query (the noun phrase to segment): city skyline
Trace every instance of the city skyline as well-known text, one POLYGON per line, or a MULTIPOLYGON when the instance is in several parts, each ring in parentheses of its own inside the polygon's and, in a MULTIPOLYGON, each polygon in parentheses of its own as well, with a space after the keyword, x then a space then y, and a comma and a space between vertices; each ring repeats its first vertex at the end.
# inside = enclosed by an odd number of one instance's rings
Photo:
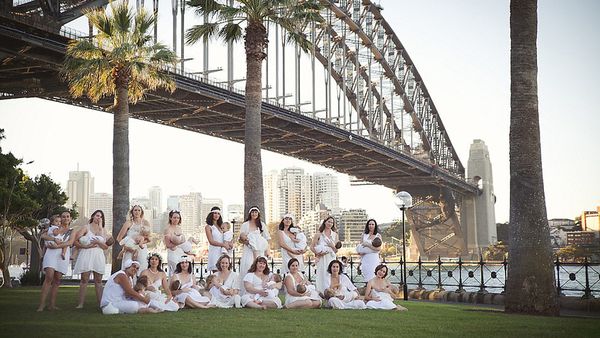
MULTIPOLYGON (((508 221, 509 179, 508 165, 509 63, 508 4, 501 2, 456 1, 450 4, 433 1, 382 1, 383 14, 403 43, 423 78, 463 163, 467 162, 470 142, 481 138, 489 147, 494 173, 497 222, 508 221)), ((548 218, 573 218, 585 210, 593 210, 599 205, 600 161, 597 156, 598 144, 594 126, 600 125, 600 112, 593 99, 599 90, 600 67, 593 57, 600 52, 600 44, 595 37, 600 30, 600 3, 582 0, 577 6, 553 2, 541 2, 538 7, 539 23, 538 43, 540 120, 548 218), (568 64, 568 71, 558 71, 568 64)), ((64 187, 68 173, 80 164, 80 170, 91 171, 96 178, 96 192, 112 192, 112 115, 37 99, 20 99, 0 101, 0 126, 6 130, 6 139, 2 141, 2 148, 27 161, 36 161, 23 169, 34 176, 45 172, 64 187)), ((145 193, 153 184, 163 187, 163 197, 197 190, 208 196, 222 196, 225 205, 243 203, 243 145, 132 119, 131 126, 131 198, 145 193)), ((294 165, 312 172, 328 172, 338 176, 340 185, 340 205, 349 208, 364 208, 381 223, 397 218, 401 215, 393 203, 391 190, 377 186, 350 187, 348 177, 323 167, 266 151, 263 156, 264 172, 294 165)))

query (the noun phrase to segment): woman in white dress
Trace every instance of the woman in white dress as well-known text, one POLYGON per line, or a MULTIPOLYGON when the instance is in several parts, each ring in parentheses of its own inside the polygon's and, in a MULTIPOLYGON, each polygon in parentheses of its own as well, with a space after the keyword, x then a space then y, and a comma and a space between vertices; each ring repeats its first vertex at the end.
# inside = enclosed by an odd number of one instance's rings
POLYGON ((71 222, 71 215, 69 211, 65 211, 60 214, 61 222, 59 226, 53 226, 49 228, 47 232, 40 237, 47 243, 46 251, 44 255, 42 267, 45 273, 44 282, 41 289, 40 305, 37 310, 38 312, 43 311, 46 305, 46 300, 49 294, 50 298, 48 309, 53 310, 57 310, 56 303, 56 299, 62 276, 67 273, 70 263, 70 247, 73 243, 75 236, 71 236, 72 229, 69 226, 71 222), (67 250, 62 258, 62 251, 65 246, 67 250), (55 242, 52 247, 48 246, 48 242, 55 242))
POLYGON ((320 308, 322 300, 315 288, 299 271, 299 261, 295 258, 291 258, 288 263, 288 267, 289 272, 284 279, 285 293, 285 302, 284 307, 289 309, 296 308, 320 308), (297 285, 304 285, 305 292, 301 293, 297 291, 297 285))
POLYGON ((365 299, 367 308, 372 309, 398 310, 402 311, 406 311, 407 309, 399 305, 394 304, 393 299, 393 295, 396 290, 386 278, 387 277, 388 269, 384 264, 379 264, 375 270, 375 277, 368 282, 365 291, 365 299))
POLYGON ((366 283, 375 277, 375 269, 380 263, 379 253, 382 246, 376 247, 372 245, 372 241, 378 237, 381 241, 381 236, 379 232, 377 222, 373 219, 369 219, 366 224, 362 238, 362 242, 357 247, 357 252, 361 257, 361 268, 363 279, 366 283))
POLYGON ((306 249, 302 250, 294 247, 294 243, 295 235, 289 230, 294 228, 292 215, 286 214, 282 220, 279 225, 278 237, 279 243, 281 249, 282 265, 282 274, 287 274, 289 271, 288 267, 288 263, 290 259, 295 258, 298 262, 300 272, 304 269, 304 260, 303 255, 306 251, 306 249))
MULTIPOLYGON (((130 211, 130 219, 124 223, 115 241, 118 243, 126 236, 134 238, 144 230, 150 233, 152 228, 150 223, 144 219, 144 212, 141 206, 135 204, 130 211)), ((148 254, 147 242, 139 245, 135 250, 125 247, 125 252, 123 256, 122 262, 129 260, 133 260, 133 252, 137 250, 137 258, 141 261, 146 261, 148 254)), ((138 271, 138 277, 141 272, 142 271, 138 271)))
POLYGON ((183 256, 176 267, 175 273, 172 277, 170 282, 171 284, 175 281, 179 281, 180 285, 179 289, 171 291, 174 296, 175 301, 190 308, 208 308, 213 306, 209 306, 210 298, 203 296, 198 292, 200 288, 197 284, 196 278, 192 273, 193 270, 191 262, 187 256, 183 256))
POLYGON ((310 247, 314 254, 317 261, 316 266, 317 273, 316 278, 316 287, 319 292, 323 292, 325 288, 326 279, 328 279, 328 274, 327 270, 330 262, 336 259, 337 248, 334 246, 339 240, 333 217, 330 216, 325 218, 318 230, 317 234, 313 238, 310 247), (317 250, 317 247, 326 248, 328 249, 325 251, 317 250))
POLYGON ((218 272, 214 275, 221 281, 221 287, 214 291, 211 290, 212 297, 210 303, 220 308, 230 308, 232 307, 241 308, 241 300, 238 274, 232 271, 232 266, 230 257, 225 254, 218 259, 216 264, 218 272))
POLYGON ((336 259, 331 262, 328 267, 328 277, 325 282, 325 294, 332 292, 335 294, 327 300, 327 305, 335 309, 365 309, 366 307, 365 302, 360 299, 357 289, 350 280, 347 275, 341 273, 342 266, 341 262, 336 259))
MULTIPOLYGON (((252 232, 257 233, 268 241, 270 240, 270 236, 265 224, 261 221, 260 210, 255 205, 249 209, 249 212, 246 220, 242 225, 240 229, 240 235, 239 242, 243 244, 242 249, 242 256, 240 260, 240 271, 239 269, 240 278, 244 278, 244 277, 255 260, 253 248, 249 245, 248 235, 252 232)), ((258 252, 258 256, 263 256, 270 257, 270 252, 268 248, 262 252, 258 252)), ((242 290, 245 284, 241 283, 242 290)))
MULTIPOLYGON (((281 308, 282 306, 281 301, 278 296, 271 296, 267 290, 267 284, 271 278, 271 274, 265 257, 260 256, 254 261, 243 279, 244 287, 243 294, 241 298, 241 302, 244 307, 261 309, 276 308, 281 308)), ((271 289, 280 289, 283 283, 279 282, 271 286, 271 289)))
POLYGON ((137 274, 140 267, 139 262, 126 259, 123 263, 123 268, 112 275, 108 278, 105 286, 100 305, 104 314, 112 314, 155 313, 159 311, 148 306, 151 300, 149 296, 144 296, 133 289, 133 279, 137 274))
POLYGON ((176 210, 171 210, 169 213, 169 219, 167 228, 164 231, 164 243, 167 248, 167 252, 168 272, 169 277, 173 275, 177 265, 181 259, 181 257, 185 255, 185 253, 179 245, 180 244, 176 239, 177 236, 174 234, 182 234, 181 223, 182 219, 180 211, 176 210))
POLYGON ((84 305, 88 282, 91 274, 93 274, 94 285, 98 304, 100 304, 103 289, 102 282, 102 275, 104 274, 106 261, 105 256, 105 251, 109 247, 106 243, 109 236, 105 229, 105 218, 102 210, 96 210, 92 215, 87 225, 83 226, 77 233, 74 240, 74 245, 79 248, 79 253, 74 267, 73 274, 80 274, 79 302, 76 308, 81 309, 84 305))
POLYGON ((174 301, 168 283, 166 274, 162 269, 162 257, 156 253, 152 253, 148 259, 148 268, 142 271, 141 276, 146 276, 148 279, 148 286, 146 289, 147 293, 154 302, 157 307, 164 311, 176 311, 179 309, 179 305, 174 301), (161 292, 161 287, 164 292, 161 292))
POLYGON ((206 219, 205 232, 209 244, 208 255, 208 270, 214 272, 218 271, 217 261, 222 253, 222 249, 224 248, 228 250, 232 249, 232 245, 224 242, 223 233, 221 227, 223 221, 220 208, 215 206, 211 210, 206 219))

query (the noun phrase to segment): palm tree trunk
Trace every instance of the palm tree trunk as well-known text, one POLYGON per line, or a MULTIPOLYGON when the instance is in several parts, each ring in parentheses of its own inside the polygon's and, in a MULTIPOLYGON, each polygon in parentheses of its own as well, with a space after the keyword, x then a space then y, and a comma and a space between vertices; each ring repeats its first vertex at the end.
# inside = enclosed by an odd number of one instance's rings
POLYGON ((262 94, 262 62, 266 56, 265 52, 266 42, 266 30, 262 23, 254 23, 250 22, 246 30, 245 43, 247 65, 245 102, 246 106, 245 129, 244 186, 244 194, 245 210, 247 211, 251 206, 256 205, 262 210, 264 205, 263 182, 261 152, 261 116, 262 94))
POLYGON ((540 139, 537 90, 537 0, 511 0, 510 7, 511 53, 511 101, 510 144, 510 229, 509 264, 505 308, 507 312, 512 312, 549 315, 558 315, 559 311, 554 276, 544 193, 540 139))
MULTIPOLYGON (((116 237, 121 229, 123 224, 126 220, 127 214, 129 210, 129 152, 128 129, 129 116, 128 93, 128 86, 126 81, 119 81, 117 86, 114 104, 113 149, 113 236, 116 237)), ((121 266, 120 261, 117 257, 121 249, 119 243, 115 241, 112 250, 112 273, 119 271, 121 266)))

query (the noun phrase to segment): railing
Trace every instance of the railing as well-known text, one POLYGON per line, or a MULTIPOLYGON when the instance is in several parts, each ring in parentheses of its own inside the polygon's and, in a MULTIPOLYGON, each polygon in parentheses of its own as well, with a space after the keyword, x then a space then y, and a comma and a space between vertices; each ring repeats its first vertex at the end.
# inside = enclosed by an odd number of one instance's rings
MULTIPOLYGON (((408 289, 427 290, 435 290, 503 293, 505 291, 508 265, 508 261, 485 261, 481 258, 477 261, 464 261, 460 258, 456 261, 443 261, 439 259, 435 261, 406 261, 408 289)), ((557 292, 562 295, 575 296, 586 298, 600 297, 600 263, 591 263, 587 259, 582 263, 566 263, 557 259, 554 263, 557 292)), ((388 280, 394 284, 403 285, 402 270, 404 265, 401 259, 387 261, 383 258, 382 263, 388 265, 388 280)), ((360 261, 356 261, 350 258, 344 270, 354 284, 358 286, 366 285, 360 267, 360 261)), ((194 264, 194 270, 197 277, 203 279, 209 274, 206 261, 202 260, 194 264)), ((310 259, 305 262, 305 266, 302 274, 307 275, 308 279, 314 282, 316 274, 314 262, 310 259)), ((270 258, 269 265, 272 272, 281 273, 281 260, 270 258)), ((235 260, 235 271, 239 270, 239 259, 235 260)), ((165 270, 168 265, 164 264, 165 270)))

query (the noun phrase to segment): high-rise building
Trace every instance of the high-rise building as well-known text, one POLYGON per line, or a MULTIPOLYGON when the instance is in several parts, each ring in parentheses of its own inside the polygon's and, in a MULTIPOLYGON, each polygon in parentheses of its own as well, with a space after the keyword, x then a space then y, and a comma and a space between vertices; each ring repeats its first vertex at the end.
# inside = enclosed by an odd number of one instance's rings
POLYGON ((280 174, 278 186, 279 190, 279 214, 273 221, 278 221, 287 213, 291 213, 297 219, 302 218, 305 213, 314 209, 315 203, 315 198, 313 180, 312 176, 304 173, 304 170, 300 168, 283 168, 280 174))
POLYGON ((245 219, 245 214, 243 209, 243 205, 239 204, 231 204, 227 206, 227 219, 224 215, 224 221, 230 222, 233 228, 235 238, 239 238, 239 231, 245 219))
POLYGON ((368 216, 365 209, 350 209, 348 210, 342 210, 340 218, 339 224, 342 229, 344 242, 349 242, 356 243, 362 241, 362 235, 363 235, 366 222, 368 220, 368 216))
POLYGON ((144 218, 148 219, 149 220, 153 218, 153 216, 150 199, 146 197, 134 197, 136 198, 132 198, 130 202, 131 206, 133 206, 137 205, 141 206, 144 212, 144 218))
POLYGON ((216 198, 203 198, 202 200, 201 215, 201 224, 204 226, 206 222, 206 218, 213 206, 214 207, 219 207, 221 210, 221 214, 225 222, 225 217, 223 207, 223 203, 222 199, 216 198))
MULTIPOLYGON (((315 235, 323 220, 331 215, 331 210, 327 209, 324 204, 316 205, 314 209, 307 212, 304 215, 301 219, 296 219, 295 222, 304 232, 308 239, 312 239, 314 235, 315 235)), ((338 224, 337 220, 335 224, 338 224)))
POLYGON ((167 211, 175 210, 179 210, 180 206, 179 207, 179 202, 180 196, 174 195, 172 195, 168 197, 167 202, 167 211))
POLYGON ((105 220, 105 227, 110 232, 113 226, 113 216, 112 207, 113 199, 111 194, 105 193, 95 193, 90 195, 89 201, 90 217, 92 212, 96 210, 102 210, 104 214, 105 220))
MULTIPOLYGON (((279 174, 277 171, 273 170, 266 174, 264 180, 264 192, 265 208, 264 212, 265 218, 265 222, 269 223, 271 222, 275 222, 280 216, 282 214, 279 209, 280 205, 279 174)), ((243 211, 241 215, 244 215, 243 211)))
POLYGON ((206 240, 206 236, 199 236, 201 232, 203 233, 204 220, 201 217, 202 196, 201 193, 191 193, 179 196, 179 208, 182 220, 181 224, 183 233, 187 236, 193 236, 197 238, 206 240))
POLYGON ((149 192, 150 206, 152 210, 152 214, 153 218, 157 218, 159 214, 164 211, 162 207, 162 189, 158 186, 154 186, 149 189, 149 192))
POLYGON ((71 171, 69 174, 69 178, 67 185, 68 207, 71 207, 75 203, 77 207, 75 208, 79 213, 79 218, 87 219, 90 215, 89 199, 90 195, 94 193, 94 180, 89 171, 71 171))
POLYGON ((313 178, 314 176, 315 203, 319 203, 324 204, 327 208, 331 209, 335 213, 339 213, 339 196, 338 181, 337 177, 330 173, 314 173, 313 178))

